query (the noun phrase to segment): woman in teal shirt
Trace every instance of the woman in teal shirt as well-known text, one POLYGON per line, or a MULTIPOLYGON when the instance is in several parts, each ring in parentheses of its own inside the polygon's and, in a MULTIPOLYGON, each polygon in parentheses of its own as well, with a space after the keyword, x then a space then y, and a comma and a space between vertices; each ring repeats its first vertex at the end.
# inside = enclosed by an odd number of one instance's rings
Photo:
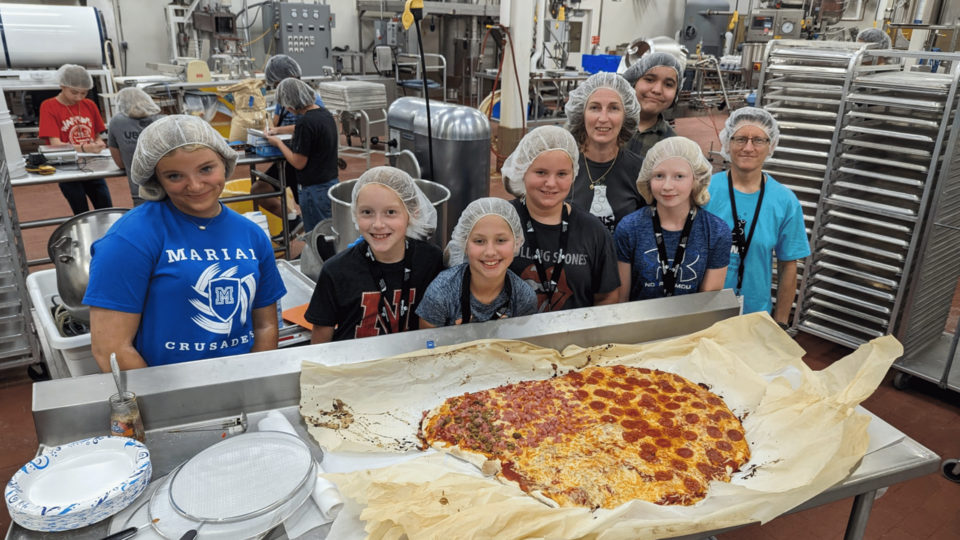
POLYGON ((797 287, 797 261, 811 255, 800 202, 793 192, 762 171, 763 162, 773 154, 780 136, 776 120, 766 110, 748 107, 732 112, 720 134, 723 155, 730 161, 730 170, 713 175, 709 186, 710 200, 704 209, 726 221, 734 235, 725 288, 732 288, 741 299, 744 313, 762 311, 771 312, 772 260, 776 256, 778 277, 776 310, 773 317, 783 327, 787 326, 797 287))

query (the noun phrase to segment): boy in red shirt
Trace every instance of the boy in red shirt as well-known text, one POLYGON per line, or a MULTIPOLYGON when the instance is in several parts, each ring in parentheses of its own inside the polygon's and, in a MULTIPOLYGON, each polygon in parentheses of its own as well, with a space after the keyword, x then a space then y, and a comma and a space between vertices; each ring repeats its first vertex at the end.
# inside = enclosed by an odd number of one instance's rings
MULTIPOLYGON (((106 129, 98 108, 93 101, 86 99, 87 92, 93 87, 93 79, 83 66, 65 64, 57 71, 57 79, 62 91, 58 96, 44 101, 40 108, 39 137, 47 140, 49 144, 72 144, 77 152, 98 153, 107 147, 98 135, 106 129)), ((75 215, 88 211, 87 197, 89 197, 95 209, 113 207, 111 195, 104 179, 59 183, 60 188, 75 215)))

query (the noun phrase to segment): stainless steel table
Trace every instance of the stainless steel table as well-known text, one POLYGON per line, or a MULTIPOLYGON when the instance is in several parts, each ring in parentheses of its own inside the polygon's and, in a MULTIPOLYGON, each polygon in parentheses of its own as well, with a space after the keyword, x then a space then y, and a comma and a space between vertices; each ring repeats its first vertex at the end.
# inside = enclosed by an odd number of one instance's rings
MULTIPOLYGON (((122 177, 126 176, 126 171, 117 167, 109 153, 106 149, 99 156, 83 156, 78 163, 56 166, 57 172, 51 175, 28 173, 26 177, 11 180, 13 188, 47 184, 122 177)), ((273 178, 263 173, 251 171, 251 176, 264 180, 278 188, 278 192, 222 198, 222 202, 235 202, 280 197, 283 216, 287 216, 288 210, 285 196, 281 196, 287 186, 285 166, 279 166, 278 178, 273 178)), ((68 220, 74 216, 64 216, 39 220, 20 222, 20 230, 56 226, 68 220)), ((257 155, 241 154, 237 164, 250 166, 261 164, 284 163, 283 157, 264 157, 257 155)), ((290 232, 285 219, 283 219, 283 246, 275 249, 284 251, 286 260, 290 258, 290 232)), ((38 266, 52 262, 48 257, 29 261, 28 266, 38 266)))
MULTIPOLYGON (((423 348, 428 340, 443 346, 483 338, 518 339, 560 350, 573 343, 588 346, 614 342, 639 343, 686 335, 738 314, 740 308, 731 290, 720 291, 517 318, 463 326, 424 330, 314 346, 288 349, 125 372, 126 386, 137 392, 148 433, 148 445, 153 453, 155 478, 218 440, 219 431, 208 435, 165 433, 175 427, 248 413, 251 427, 270 410, 281 410, 302 433, 305 428, 299 414, 299 368, 304 359, 321 359, 333 363, 349 363, 382 358, 423 348)), ((34 384, 33 414, 40 444, 56 445, 104 433, 109 415, 106 399, 115 386, 109 373, 34 384)), ((939 468, 939 456, 907 437, 866 456, 848 478, 793 510, 798 511, 854 496, 854 503, 846 535, 847 540, 861 540, 877 489, 934 472, 939 468)), ((34 533, 13 525, 8 532, 7 540, 28 540, 70 538, 99 540, 107 529, 106 523, 67 533, 34 533)), ((733 528, 682 537, 691 540, 733 528)))

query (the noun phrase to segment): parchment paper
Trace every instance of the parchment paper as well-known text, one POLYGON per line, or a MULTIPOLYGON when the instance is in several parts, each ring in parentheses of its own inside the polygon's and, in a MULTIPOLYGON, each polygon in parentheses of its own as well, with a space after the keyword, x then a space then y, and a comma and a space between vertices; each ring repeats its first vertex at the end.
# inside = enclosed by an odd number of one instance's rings
POLYGON ((600 540, 668 537, 771 519, 809 499, 845 478, 867 451, 869 418, 854 409, 875 390, 903 347, 892 337, 876 339, 823 371, 813 372, 801 361, 804 351, 765 314, 752 314, 724 321, 696 334, 647 345, 611 345, 589 348, 569 347, 561 353, 519 342, 488 340, 409 354, 389 359, 345 365, 303 364, 301 411, 312 434, 325 450, 363 452, 417 452, 416 430, 422 413, 448 397, 521 380, 544 379, 583 365, 620 364, 664 369, 711 387, 743 421, 752 459, 730 483, 712 482, 706 498, 694 506, 661 506, 636 500, 611 511, 547 507, 515 488, 506 486, 445 453, 430 453, 382 468, 325 476, 362 507, 360 516, 370 539, 446 539, 595 538, 600 540))

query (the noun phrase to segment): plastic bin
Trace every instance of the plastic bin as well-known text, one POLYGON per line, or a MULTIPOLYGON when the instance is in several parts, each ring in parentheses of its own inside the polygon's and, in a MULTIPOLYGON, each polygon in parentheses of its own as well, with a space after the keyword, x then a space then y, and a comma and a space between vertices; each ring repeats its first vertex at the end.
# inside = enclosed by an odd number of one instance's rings
MULTIPOLYGON (((249 178, 244 179, 239 179, 226 182, 220 198, 249 195, 251 182, 249 178)), ((282 223, 280 218, 260 207, 260 211, 266 216, 271 236, 276 236, 282 233, 282 223)), ((242 215, 251 212, 255 211, 253 201, 242 201, 238 202, 225 203, 227 207, 242 215)), ((287 190, 287 198, 288 209, 295 209, 291 191, 287 190)))
POLYGON ((57 327, 50 310, 54 305, 53 299, 59 296, 55 269, 49 269, 29 274, 26 281, 31 300, 36 311, 38 318, 44 329, 49 347, 61 353, 72 377, 101 373, 92 353, 91 344, 91 339, 89 334, 72 337, 62 337, 57 327))
POLYGON ((584 70, 592 74, 600 72, 617 72, 621 57, 614 55, 588 55, 584 54, 582 57, 582 66, 584 70))

